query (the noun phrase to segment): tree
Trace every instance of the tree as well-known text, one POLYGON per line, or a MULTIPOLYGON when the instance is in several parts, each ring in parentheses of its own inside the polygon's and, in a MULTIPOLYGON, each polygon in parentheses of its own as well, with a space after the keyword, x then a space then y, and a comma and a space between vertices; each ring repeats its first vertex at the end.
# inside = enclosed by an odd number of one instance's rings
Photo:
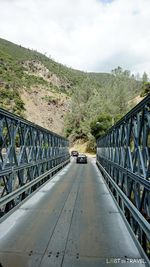
POLYGON ((142 81, 143 83, 147 83, 148 81, 148 76, 146 72, 144 72, 142 77, 142 81))
POLYGON ((123 72, 122 68, 119 66, 118 67, 112 70, 112 74, 116 76, 119 75, 121 75, 123 72))
POLYGON ((142 84, 141 95, 142 97, 148 95, 150 92, 150 82, 148 82, 149 78, 148 80, 148 76, 146 72, 144 72, 142 78, 142 84))
POLYGON ((150 82, 146 82, 144 83, 143 83, 141 95, 140 96, 144 97, 145 96, 149 94, 150 94, 150 82))
POLYGON ((123 75, 127 77, 128 79, 131 75, 131 72, 129 70, 125 70, 123 73, 123 75))
POLYGON ((99 115, 96 120, 92 122, 90 126, 91 126, 91 133, 96 139, 104 135, 107 131, 112 125, 112 117, 108 114, 104 113, 100 115, 99 115))

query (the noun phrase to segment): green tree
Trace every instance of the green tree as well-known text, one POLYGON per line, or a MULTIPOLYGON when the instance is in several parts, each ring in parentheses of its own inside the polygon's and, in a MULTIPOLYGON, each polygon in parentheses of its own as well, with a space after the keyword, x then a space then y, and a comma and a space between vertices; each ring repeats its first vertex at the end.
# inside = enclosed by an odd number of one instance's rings
POLYGON ((112 125, 112 117, 108 114, 104 113, 100 115, 99 115, 96 120, 93 121, 90 126, 91 126, 91 133, 96 139, 104 135, 107 131, 112 125))
POLYGON ((147 82, 143 83, 141 95, 143 97, 148 95, 149 93, 150 95, 150 82, 147 82))
POLYGON ((144 72, 142 78, 142 82, 141 95, 142 97, 148 95, 150 92, 150 82, 148 82, 149 79, 147 74, 148 73, 144 72))
POLYGON ((112 74, 116 76, 119 75, 123 74, 123 70, 119 65, 118 67, 112 70, 112 74))
POLYGON ((148 81, 148 76, 146 72, 144 72, 142 77, 142 81, 143 83, 147 83, 148 81))

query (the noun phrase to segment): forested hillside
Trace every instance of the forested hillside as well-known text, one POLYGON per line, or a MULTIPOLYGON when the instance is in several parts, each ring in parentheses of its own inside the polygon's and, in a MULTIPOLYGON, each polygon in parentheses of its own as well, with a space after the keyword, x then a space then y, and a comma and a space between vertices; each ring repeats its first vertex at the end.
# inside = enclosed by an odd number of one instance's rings
POLYGON ((132 108, 136 104, 133 100, 136 96, 140 94, 142 83, 135 80, 134 75, 131 76, 129 71, 123 71, 119 66, 117 69, 113 70, 111 75, 106 74, 106 77, 104 73, 101 80, 99 74, 89 74, 80 85, 75 87, 72 97, 72 103, 71 112, 67 115, 66 120, 66 132, 67 136, 70 136, 73 141, 79 138, 87 140, 91 140, 91 144, 93 144, 93 136, 98 137, 104 134, 106 130, 132 108))
POLYGON ((101 135, 105 132, 106 128, 110 126, 127 112, 136 103, 131 100, 140 95, 142 89, 143 83, 139 81, 127 70, 117 67, 111 74, 103 73, 87 73, 69 68, 58 63, 44 55, 35 51, 24 48, 2 39, 0 39, 0 107, 7 109, 56 132, 65 134, 73 142, 78 139, 83 139, 89 142, 89 147, 94 144, 94 136, 97 137, 101 135))

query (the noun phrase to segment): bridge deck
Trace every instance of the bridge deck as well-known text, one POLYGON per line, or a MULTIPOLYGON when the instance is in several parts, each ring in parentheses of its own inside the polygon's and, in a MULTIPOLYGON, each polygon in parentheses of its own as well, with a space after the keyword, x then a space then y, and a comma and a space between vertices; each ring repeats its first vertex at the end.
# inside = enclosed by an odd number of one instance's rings
MULTIPOLYGON (((93 160, 89 160, 87 165, 80 164, 76 165, 74 161, 66 167, 23 204, 2 223, 0 227, 0 262, 3 267, 23 267, 27 266, 44 267, 58 266, 69 267, 90 267, 117 266, 112 264, 106 265, 111 261, 111 257, 123 259, 132 258, 142 258, 117 208, 93 160)), ((128 263, 123 266, 134 266, 128 263)), ((144 266, 144 264, 136 264, 136 266, 144 266)), ((117 264, 118 267, 123 265, 117 264)))

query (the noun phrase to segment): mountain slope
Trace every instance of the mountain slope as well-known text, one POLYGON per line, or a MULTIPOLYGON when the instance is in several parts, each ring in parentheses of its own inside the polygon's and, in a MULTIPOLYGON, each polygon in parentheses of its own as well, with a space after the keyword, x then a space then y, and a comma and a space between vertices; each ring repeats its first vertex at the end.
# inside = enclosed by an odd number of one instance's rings
POLYGON ((56 132, 60 134, 64 133, 64 123, 66 136, 74 135, 75 138, 88 137, 90 130, 90 123, 99 116, 100 113, 112 113, 114 118, 122 115, 131 107, 126 103, 131 103, 131 99, 135 97, 139 94, 141 87, 140 85, 129 72, 117 69, 112 74, 102 73, 87 73, 69 68, 58 63, 42 54, 32 50, 27 49, 0 38, 0 107, 7 109, 32 121, 40 125, 56 132))
POLYGON ((27 49, 3 39, 0 39, 0 107, 7 109, 32 121, 57 132, 62 133, 64 125, 64 118, 66 113, 70 108, 70 96, 72 95, 75 86, 80 85, 87 76, 86 73, 68 68, 52 60, 38 52, 27 49))
POLYGON ((54 62, 38 52, 29 50, 2 39, 0 39, 0 106, 43 126, 59 133, 63 133, 64 117, 69 108, 69 89, 73 83, 75 84, 77 78, 72 77, 69 70, 60 64, 54 62))

